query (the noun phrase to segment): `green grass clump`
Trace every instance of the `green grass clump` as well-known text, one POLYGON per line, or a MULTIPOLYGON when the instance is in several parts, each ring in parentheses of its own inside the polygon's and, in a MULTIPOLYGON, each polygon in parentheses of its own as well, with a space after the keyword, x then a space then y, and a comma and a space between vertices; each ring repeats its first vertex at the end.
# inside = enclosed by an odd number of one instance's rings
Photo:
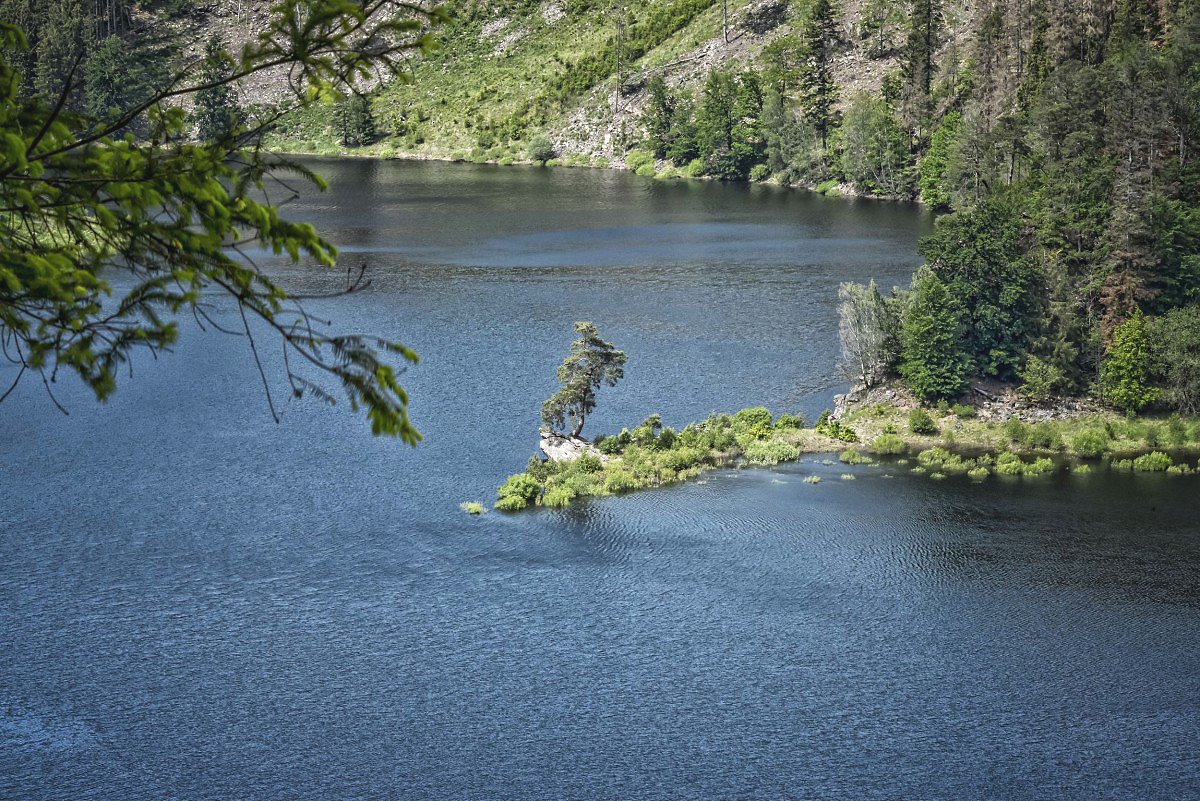
POLYGON ((1135 458, 1132 465, 1133 470, 1141 472, 1162 472, 1167 470, 1173 466, 1173 461, 1169 455, 1159 451, 1155 451, 1135 458))
POLYGON ((839 461, 851 465, 859 465, 872 463, 870 459, 854 449, 849 449, 842 452, 839 457, 839 461))
POLYGON ((936 447, 918 453, 918 463, 924 468, 947 474, 951 473, 956 474, 965 473, 976 466, 976 461, 968 460, 957 454, 940 447, 936 447))
POLYGON ((981 481, 985 479, 989 476, 991 471, 988 467, 980 465, 973 468, 967 471, 968 477, 976 481, 981 481))
POLYGON ((969 405, 956 403, 951 406, 950 410, 953 414, 961 419, 974 418, 977 413, 976 407, 969 405))
POLYGON ((460 509, 470 515, 480 515, 485 512, 485 508, 483 504, 473 501, 460 503, 460 509))
POLYGON ((522 498, 515 496, 501 496, 494 505, 497 510, 509 512, 519 511, 527 508, 529 503, 522 498))
POLYGON ((794 461, 799 455, 799 450, 795 446, 781 440, 758 441, 751 443, 745 452, 745 458, 748 463, 762 465, 775 465, 781 462, 794 461))
POLYGON ((1054 470, 1054 461, 1048 458, 1039 458, 1027 463, 1014 453, 1004 452, 997 456, 994 471, 997 475, 1010 476, 1037 476, 1054 470))
POLYGON ((820 484, 821 480, 820 476, 814 475, 808 475, 803 481, 808 484, 820 484))
POLYGON ((906 452, 907 446, 905 442, 899 435, 892 433, 884 433, 873 440, 870 445, 870 450, 875 453, 881 455, 898 455, 906 452))

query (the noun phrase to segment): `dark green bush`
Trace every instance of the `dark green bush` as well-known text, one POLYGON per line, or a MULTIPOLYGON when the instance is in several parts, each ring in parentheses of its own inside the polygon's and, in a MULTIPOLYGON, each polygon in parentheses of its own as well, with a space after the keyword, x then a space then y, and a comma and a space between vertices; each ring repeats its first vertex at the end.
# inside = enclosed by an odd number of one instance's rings
POLYGON ((589 454, 583 454, 573 464, 574 469, 584 473, 597 473, 603 470, 603 463, 599 457, 589 454))
POLYGON ((804 427, 803 418, 799 415, 787 414, 783 414, 775 421, 774 426, 776 430, 798 430, 804 427))
POLYGON ((1024 443, 1027 447, 1051 450, 1061 449, 1062 445, 1061 437, 1056 427, 1049 423, 1040 423, 1027 429, 1027 434, 1024 443))
POLYGON ((1023 443, 1028 439, 1029 434, 1028 429, 1028 425, 1018 418, 1012 417, 1004 424, 1004 433, 1012 442, 1023 443))
POLYGON ((656 449, 665 451, 671 449, 675 444, 677 440, 676 432, 672 429, 667 427, 660 432, 656 440, 655 445, 656 449))
POLYGON ((922 435, 935 435, 940 432, 938 427, 929 413, 924 408, 917 408, 910 411, 908 418, 908 425, 909 429, 913 434, 922 435))
POLYGON ((739 432, 746 433, 756 438, 762 439, 770 432, 772 421, 771 413, 765 408, 761 407, 742 409, 733 416, 732 424, 739 432))

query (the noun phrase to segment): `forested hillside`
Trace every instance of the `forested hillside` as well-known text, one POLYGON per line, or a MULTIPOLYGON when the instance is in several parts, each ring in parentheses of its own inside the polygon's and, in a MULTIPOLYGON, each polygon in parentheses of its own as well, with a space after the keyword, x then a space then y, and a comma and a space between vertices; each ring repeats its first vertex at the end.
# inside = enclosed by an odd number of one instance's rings
MULTIPOLYGON (((302 152, 367 152, 501 162, 525 161, 629 167, 645 175, 765 181, 889 198, 918 199, 943 218, 920 249, 927 263, 908 290, 843 287, 847 360, 864 384, 898 376, 925 399, 955 398, 977 377, 1016 383, 1033 399, 1093 391, 1118 408, 1200 410, 1200 177, 1200 4, 1195 0, 983 0, 657 0, 624 6, 605 0, 463 0, 450 3, 439 51, 410 61, 412 81, 366 82, 368 93, 293 114, 273 127, 273 146, 302 152)), ((200 6, 185 0, 0 0, 0 13, 26 30, 31 48, 11 55, 25 93, 53 98, 74 74, 66 102, 98 118, 136 103, 182 59, 207 58, 219 75, 220 50, 254 34, 267 4, 226 0, 200 6)), ((203 138, 237 125, 249 105, 261 106, 288 89, 285 76, 263 80, 197 96, 193 134, 203 138)))

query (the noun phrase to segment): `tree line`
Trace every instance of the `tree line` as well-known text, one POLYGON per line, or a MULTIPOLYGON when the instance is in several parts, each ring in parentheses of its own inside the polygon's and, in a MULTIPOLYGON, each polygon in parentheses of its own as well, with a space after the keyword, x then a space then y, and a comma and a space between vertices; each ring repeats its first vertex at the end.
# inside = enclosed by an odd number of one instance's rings
MULTIPOLYGON (((180 39, 172 34, 180 21, 195 11, 192 0, 0 0, 0 19, 9 21, 24 33, 26 47, 10 48, 3 54, 15 70, 19 97, 55 104, 61 98, 64 109, 100 120, 116 119, 158 93, 185 64, 180 39)), ((229 43, 216 33, 207 37, 198 63, 206 84, 214 85, 194 94, 190 134, 202 141, 215 142, 251 117, 269 116, 273 109, 248 109, 240 99, 236 83, 221 83, 237 69, 237 58, 229 52, 229 43)), ((365 96, 353 91, 336 101, 331 123, 344 146, 370 145, 376 138, 375 120, 365 96)), ((142 139, 150 134, 147 116, 139 115, 124 130, 142 139)))
POLYGON ((923 398, 956 398, 976 378, 1015 383, 1030 397, 1091 393, 1128 412, 1161 406, 1194 412, 1200 392, 1200 169, 1200 4, 1192 0, 1026 0, 983 3, 968 41, 947 37, 947 11, 939 0, 872 0, 863 6, 854 34, 865 51, 896 63, 878 91, 844 98, 831 65, 850 48, 835 0, 815 0, 797 30, 766 47, 758 64, 740 73, 713 71, 697 96, 653 78, 643 119, 646 149, 699 175, 814 185, 840 181, 863 193, 922 201, 939 216, 934 233, 919 244, 925 263, 908 288, 883 293, 873 286, 843 288, 842 324, 848 364, 861 384, 899 377, 923 398))

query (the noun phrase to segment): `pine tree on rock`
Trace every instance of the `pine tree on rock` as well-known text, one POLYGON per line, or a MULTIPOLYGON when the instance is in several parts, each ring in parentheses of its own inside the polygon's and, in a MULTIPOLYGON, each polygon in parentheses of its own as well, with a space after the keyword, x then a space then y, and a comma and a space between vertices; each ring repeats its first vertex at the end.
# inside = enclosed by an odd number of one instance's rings
POLYGON ((544 424, 552 431, 560 431, 568 419, 575 421, 570 436, 579 438, 587 417, 596 407, 596 392, 602 385, 615 386, 624 375, 623 367, 628 359, 627 355, 599 337, 595 325, 589 322, 576 322, 573 327, 578 336, 571 346, 571 354, 557 370, 557 377, 561 384, 560 389, 544 403, 541 414, 544 424))

